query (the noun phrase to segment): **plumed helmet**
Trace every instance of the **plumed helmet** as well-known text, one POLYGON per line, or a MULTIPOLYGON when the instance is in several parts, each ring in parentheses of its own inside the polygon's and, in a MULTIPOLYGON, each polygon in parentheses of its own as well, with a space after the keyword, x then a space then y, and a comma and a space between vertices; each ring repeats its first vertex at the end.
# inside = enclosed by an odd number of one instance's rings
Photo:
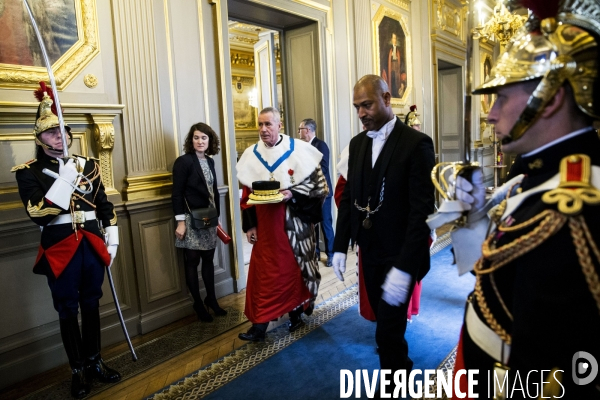
POLYGON ((406 115, 405 120, 405 124, 408 126, 412 127, 415 125, 421 125, 421 121, 417 118, 419 114, 415 111, 417 110, 417 106, 416 105, 412 105, 408 114, 406 115))
MULTIPOLYGON (((35 91, 34 95, 40 102, 36 116, 36 120, 33 132, 36 137, 36 143, 43 146, 43 147, 50 148, 49 146, 39 140, 39 135, 46 130, 60 126, 52 94, 51 89, 46 86, 45 82, 40 82, 40 88, 35 91)), ((70 142, 72 141, 72 136, 70 127, 65 124, 65 128, 69 136, 70 142)))
POLYGON ((507 0, 506 5, 511 12, 520 7, 528 7, 532 12, 526 25, 516 35, 505 51, 498 59, 490 74, 490 78, 472 93, 483 94, 494 93, 502 86, 531 80, 540 79, 540 82, 530 98, 525 109, 512 129, 509 138, 504 139, 504 143, 520 138, 536 120, 561 86, 567 81, 572 87, 576 104, 582 112, 596 119, 600 118, 600 78, 598 77, 599 57, 598 41, 600 37, 600 0, 507 0))

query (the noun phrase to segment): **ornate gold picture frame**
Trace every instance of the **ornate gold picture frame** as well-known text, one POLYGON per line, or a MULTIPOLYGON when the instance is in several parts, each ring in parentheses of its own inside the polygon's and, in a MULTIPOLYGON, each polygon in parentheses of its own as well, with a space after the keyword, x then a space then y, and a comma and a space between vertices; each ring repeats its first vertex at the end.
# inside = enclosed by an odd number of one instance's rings
MULTIPOLYGON (((95 0, 67 0, 63 3, 39 1, 32 2, 32 10, 50 58, 58 89, 63 90, 77 75, 99 52, 98 27, 95 0)), ((0 12, 0 20, 16 39, 3 41, 0 62, 0 88, 30 89, 39 87, 39 81, 49 81, 48 74, 43 62, 35 34, 21 0, 3 0, 0 12)))
MULTIPOLYGON (((491 54, 482 51, 481 59, 481 63, 480 70, 481 70, 480 77, 480 84, 482 84, 488 80, 490 75, 493 62, 491 54)), ((495 95, 491 94, 480 95, 481 101, 481 105, 482 113, 486 115, 488 114, 492 107, 495 99, 495 95)))
POLYGON ((256 96, 255 82, 255 78, 251 76, 232 75, 232 92, 234 115, 235 130, 258 130, 257 117, 258 109, 252 105, 253 100, 252 96, 256 96))
POLYGON ((392 105, 403 106, 407 103, 410 92, 412 88, 412 76, 411 41, 410 34, 404 16, 398 12, 394 11, 381 5, 372 20, 373 35, 374 41, 373 45, 375 58, 374 63, 376 70, 376 74, 381 76, 388 84, 390 92, 392 95, 392 105))

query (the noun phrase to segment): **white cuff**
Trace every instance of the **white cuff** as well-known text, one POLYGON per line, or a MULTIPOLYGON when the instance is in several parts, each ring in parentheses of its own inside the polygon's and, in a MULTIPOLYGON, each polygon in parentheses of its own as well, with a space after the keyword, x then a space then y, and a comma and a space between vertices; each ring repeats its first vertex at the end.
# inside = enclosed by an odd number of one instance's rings
POLYGON ((119 239, 118 226, 114 225, 116 226, 111 226, 104 228, 105 232, 105 241, 107 246, 115 245, 119 245, 119 239))
POLYGON ((55 181, 50 188, 44 197, 52 203, 65 210, 68 210, 70 204, 71 196, 75 188, 68 182, 61 177, 57 177, 55 181))
POLYGON ((459 275, 473 270, 475 264, 482 255, 482 245, 487 233, 490 220, 486 217, 470 223, 463 227, 450 231, 451 239, 459 275))
POLYGON ((180 215, 175 215, 176 222, 177 221, 185 221, 185 214, 178 214, 180 215))

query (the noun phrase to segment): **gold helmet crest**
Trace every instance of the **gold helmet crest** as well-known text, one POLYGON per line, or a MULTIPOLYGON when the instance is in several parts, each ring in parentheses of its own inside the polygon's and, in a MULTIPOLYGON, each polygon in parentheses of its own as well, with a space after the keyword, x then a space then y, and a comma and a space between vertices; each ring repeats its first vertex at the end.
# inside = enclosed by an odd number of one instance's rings
POLYGON ((536 120, 560 87, 567 81, 571 86, 577 106, 584 113, 596 119, 600 118, 600 102, 597 98, 600 94, 600 80, 598 76, 599 53, 598 42, 600 35, 600 0, 563 0, 559 1, 537 0, 522 1, 510 0, 505 3, 511 11, 524 6, 531 9, 532 13, 525 28, 521 29, 497 61, 490 74, 490 78, 472 93, 483 94, 495 93, 498 88, 510 84, 540 79, 540 82, 530 98, 525 109, 519 118, 505 142, 519 139, 536 120))
MULTIPOLYGON (((53 99, 51 89, 46 86, 45 82, 40 82, 40 88, 34 92, 34 96, 40 101, 37 112, 33 133, 36 138, 36 144, 40 145, 46 148, 51 148, 39 139, 39 135, 46 130, 60 126, 53 99)), ((71 128, 65 124, 64 126, 69 138, 69 148, 73 140, 72 139, 71 128)))

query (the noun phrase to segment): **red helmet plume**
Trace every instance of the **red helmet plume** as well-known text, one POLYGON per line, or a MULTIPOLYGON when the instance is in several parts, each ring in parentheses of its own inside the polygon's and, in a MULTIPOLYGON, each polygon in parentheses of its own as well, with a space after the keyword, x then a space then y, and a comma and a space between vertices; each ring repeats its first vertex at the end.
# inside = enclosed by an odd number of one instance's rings
POLYGON ((53 94, 52 90, 46 86, 46 84, 43 80, 38 83, 40 84, 40 88, 34 91, 34 95, 38 101, 42 102, 45 93, 50 97, 53 103, 51 107, 51 111, 56 115, 57 115, 56 103, 53 94))

